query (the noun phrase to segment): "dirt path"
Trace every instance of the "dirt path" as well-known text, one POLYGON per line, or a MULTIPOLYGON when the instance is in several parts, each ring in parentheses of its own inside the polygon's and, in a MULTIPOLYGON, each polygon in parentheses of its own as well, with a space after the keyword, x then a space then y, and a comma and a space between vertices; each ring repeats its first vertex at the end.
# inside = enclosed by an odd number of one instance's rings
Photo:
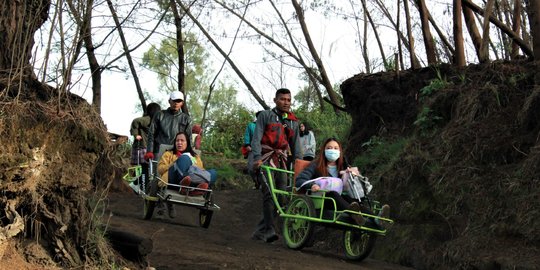
POLYGON ((154 239, 153 251, 148 257, 148 264, 160 270, 171 269, 332 269, 408 269, 403 267, 369 259, 359 263, 344 260, 344 255, 325 251, 316 246, 298 251, 288 249, 281 239, 271 244, 251 240, 250 237, 261 211, 261 197, 259 191, 255 190, 233 191, 215 191, 215 202, 221 207, 221 211, 215 212, 210 226, 207 230, 198 226, 198 211, 194 208, 176 206, 177 215, 175 219, 154 216, 151 220, 142 220, 142 200, 133 193, 113 193, 109 195, 110 226, 154 239))

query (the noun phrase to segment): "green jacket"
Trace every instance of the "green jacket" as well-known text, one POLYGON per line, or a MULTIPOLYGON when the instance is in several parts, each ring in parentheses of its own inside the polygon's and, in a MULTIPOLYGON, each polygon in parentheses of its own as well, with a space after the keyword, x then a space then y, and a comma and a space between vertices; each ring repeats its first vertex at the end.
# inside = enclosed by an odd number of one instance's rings
POLYGON ((135 140, 133 144, 133 147, 142 148, 146 148, 148 135, 149 125, 150 127, 151 120, 150 116, 143 116, 134 119, 131 124, 130 134, 135 138, 138 134, 139 135, 143 138, 142 139, 138 144, 136 140, 135 140))

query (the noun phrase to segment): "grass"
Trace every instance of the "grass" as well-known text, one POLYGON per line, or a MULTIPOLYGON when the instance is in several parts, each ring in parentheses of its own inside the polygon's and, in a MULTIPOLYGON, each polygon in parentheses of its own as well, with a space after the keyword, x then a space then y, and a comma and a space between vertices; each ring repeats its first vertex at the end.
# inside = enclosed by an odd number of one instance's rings
POLYGON ((367 170, 373 170, 373 174, 378 175, 390 168, 395 162, 403 151, 409 140, 408 138, 399 138, 393 141, 386 140, 376 136, 375 136, 361 146, 366 147, 362 155, 359 155, 353 162, 354 166, 360 167, 362 171, 367 170))

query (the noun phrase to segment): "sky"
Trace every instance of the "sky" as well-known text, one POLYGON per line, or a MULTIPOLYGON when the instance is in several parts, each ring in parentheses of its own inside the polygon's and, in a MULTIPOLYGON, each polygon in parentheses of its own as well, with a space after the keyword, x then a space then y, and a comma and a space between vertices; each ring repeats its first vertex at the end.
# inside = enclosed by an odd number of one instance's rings
MULTIPOLYGON (((352 21, 345 21, 335 17, 326 18, 320 13, 308 11, 305 14, 309 31, 332 83, 339 84, 345 80, 363 71, 363 62, 356 41, 357 37, 352 21)), ((124 73, 105 71, 102 74, 102 95, 101 114, 104 122, 110 132, 122 135, 129 135, 130 124, 133 119, 142 115, 134 81, 129 71, 124 73)), ((250 82, 269 106, 273 105, 272 99, 276 88, 287 87, 292 91, 294 96, 305 83, 299 77, 300 71, 296 69, 286 69, 286 77, 284 82, 278 83, 270 79, 268 67, 273 64, 262 60, 263 51, 259 45, 255 45, 253 41, 237 40, 231 57, 246 76, 250 82)), ((163 109, 167 107, 168 94, 157 91, 159 86, 156 74, 136 64, 137 73, 143 90, 149 92, 152 97, 147 103, 154 102, 160 103, 163 109)), ((262 109, 227 63, 224 74, 220 79, 225 80, 227 85, 237 85, 238 93, 237 100, 254 111, 262 109)), ((74 76, 78 82, 70 91, 81 96, 91 102, 91 80, 85 72, 74 76)), ((140 63, 144 52, 148 50, 152 44, 158 45, 162 36, 158 36, 149 40, 136 50, 131 53, 136 63, 140 63)), ((222 56, 212 47, 208 47, 210 65, 212 70, 218 70, 223 60, 222 56)), ((219 23, 219 30, 235 29, 239 21, 229 18, 215 18, 219 23)), ((128 44, 138 44, 143 38, 137 30, 125 28, 128 44)), ((394 44, 395 34, 387 28, 380 27, 383 43, 394 44)), ((94 29, 93 34, 95 40, 107 34, 109 30, 95 26, 101 23, 93 20, 94 29)), ((111 25, 110 12, 106 9, 94 11, 103 14, 105 16, 96 16, 97 20, 102 19, 107 24, 111 25)), ((369 36, 369 49, 372 54, 370 58, 378 58, 374 36, 369 36)), ((45 38, 37 34, 36 39, 41 39, 41 49, 37 49, 39 55, 35 58, 38 63, 43 60, 38 51, 43 50, 45 38)), ((228 50, 227 44, 231 39, 216 37, 224 50, 228 50)), ((112 47, 121 46, 120 41, 116 36, 107 46, 112 47)), ((41 28, 44 33, 50 26, 46 25, 41 28)), ((153 25, 154 21, 150 20, 144 25, 153 25)), ((106 56, 109 60, 118 54, 106 56)), ((81 63, 86 65, 86 60, 82 58, 81 63)), ((290 4, 285 4, 281 7, 290 6, 290 4)), ((188 31, 197 31, 196 28, 188 31)))
MULTIPOLYGON (((307 18, 310 31, 316 44, 321 44, 320 53, 326 65, 328 74, 333 83, 338 83, 360 72, 360 57, 354 53, 354 36, 346 32, 334 31, 348 26, 340 20, 332 22, 322 19, 322 16, 312 16, 307 18)), ((131 74, 123 74, 105 71, 102 75, 102 104, 101 114, 109 132, 124 135, 129 135, 129 129, 132 119, 143 115, 138 107, 140 103, 131 74)), ((287 87, 295 94, 306 83, 298 79, 299 71, 291 72, 282 86, 257 78, 257 74, 267 72, 266 67, 267 63, 261 61, 262 51, 255 45, 248 41, 237 41, 232 56, 235 62, 242 70, 248 78, 255 89, 267 89, 271 87, 270 91, 260 91, 262 97, 269 106, 273 106, 272 98, 276 88, 287 87)), ((159 102, 164 109, 167 105, 168 95, 157 91, 158 86, 157 75, 139 66, 137 72, 143 90, 149 91, 153 95, 155 100, 147 100, 147 104, 151 102, 159 102)), ((255 111, 262 109, 234 73, 230 67, 226 65, 225 74, 229 79, 228 83, 232 83, 238 86, 239 93, 236 99, 243 104, 255 111)), ((90 80, 87 78, 81 81, 81 86, 71 91, 91 101, 90 80)), ((213 70, 218 70, 223 58, 216 50, 210 49, 209 52, 214 66, 213 70)), ((143 53, 150 47, 143 46, 132 53, 135 58, 142 58, 143 53)))

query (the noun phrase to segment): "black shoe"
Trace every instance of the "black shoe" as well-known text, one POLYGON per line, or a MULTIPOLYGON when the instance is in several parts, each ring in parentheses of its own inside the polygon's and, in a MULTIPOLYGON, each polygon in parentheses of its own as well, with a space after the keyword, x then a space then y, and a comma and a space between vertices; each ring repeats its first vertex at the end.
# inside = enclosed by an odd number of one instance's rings
POLYGON ((272 234, 272 235, 266 237, 265 242, 267 243, 271 243, 278 240, 279 238, 280 237, 276 234, 272 234))
POLYGON ((264 235, 261 233, 257 231, 258 232, 254 232, 251 237, 251 240, 260 241, 258 240, 263 241, 264 241, 264 235))
POLYGON ((349 213, 353 219, 358 225, 362 226, 364 225, 366 221, 364 217, 361 215, 360 206, 357 202, 352 202, 349 206, 347 210, 353 211, 354 212, 358 212, 358 214, 349 213))
POLYGON ((167 205, 168 215, 170 219, 174 219, 176 216, 176 209, 175 211, 174 207, 172 203, 167 203, 167 205))

